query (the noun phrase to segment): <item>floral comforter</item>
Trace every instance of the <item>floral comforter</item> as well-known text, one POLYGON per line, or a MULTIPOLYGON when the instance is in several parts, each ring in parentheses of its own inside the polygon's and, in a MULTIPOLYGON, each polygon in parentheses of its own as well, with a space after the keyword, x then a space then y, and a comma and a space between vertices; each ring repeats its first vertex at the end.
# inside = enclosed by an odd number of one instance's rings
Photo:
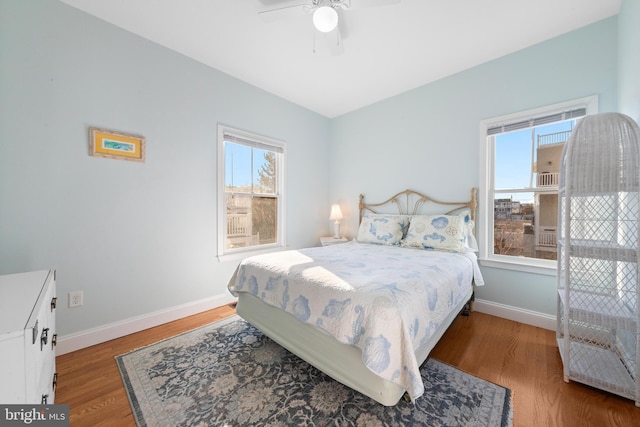
POLYGON ((228 286, 232 295, 247 292, 293 315, 301 321, 319 327, 343 343, 356 346, 362 350, 363 363, 375 374, 404 388, 412 399, 422 396, 424 389, 414 351, 427 342, 452 309, 466 296, 474 278, 476 286, 483 283, 474 253, 452 253, 391 246, 358 243, 354 241, 343 244, 273 253, 250 257, 241 262, 228 286))

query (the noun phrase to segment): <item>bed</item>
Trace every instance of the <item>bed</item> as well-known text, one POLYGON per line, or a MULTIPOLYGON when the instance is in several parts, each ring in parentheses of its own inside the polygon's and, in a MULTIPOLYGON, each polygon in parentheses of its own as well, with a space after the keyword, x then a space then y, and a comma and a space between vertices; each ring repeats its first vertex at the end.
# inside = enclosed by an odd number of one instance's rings
POLYGON ((405 190, 380 203, 367 203, 361 194, 359 205, 359 228, 356 238, 346 243, 265 254, 246 258, 240 263, 228 285, 229 291, 238 298, 236 313, 276 342, 333 378, 386 406, 395 405, 403 395, 414 401, 425 391, 418 369, 460 311, 470 311, 474 287, 483 284, 475 253, 477 247, 472 231, 477 207, 476 191, 473 187, 470 200, 462 202, 441 202, 411 190, 405 190))

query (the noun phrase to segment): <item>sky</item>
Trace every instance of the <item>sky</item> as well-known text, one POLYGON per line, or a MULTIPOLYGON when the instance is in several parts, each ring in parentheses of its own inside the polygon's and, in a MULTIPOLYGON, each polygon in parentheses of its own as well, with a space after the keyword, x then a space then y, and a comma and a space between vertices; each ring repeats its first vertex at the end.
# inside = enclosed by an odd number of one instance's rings
MULTIPOLYGON (((230 186, 232 185, 237 187, 251 185, 252 174, 251 147, 234 143, 225 143, 225 185, 230 186)), ((256 148, 253 148, 254 152, 253 163, 253 175, 254 185, 258 180, 258 173, 265 161, 265 155, 267 151, 256 148)))
MULTIPOLYGON (((521 189, 535 186, 535 174, 531 182, 532 154, 535 162, 535 144, 532 152, 532 128, 534 133, 534 145, 538 135, 548 134, 572 129, 572 121, 566 121, 560 123, 545 125, 497 135, 495 145, 495 189, 521 189)), ((531 203, 533 199, 533 193, 529 192, 520 193, 515 192, 499 194, 501 199, 511 197, 524 203, 531 203)))

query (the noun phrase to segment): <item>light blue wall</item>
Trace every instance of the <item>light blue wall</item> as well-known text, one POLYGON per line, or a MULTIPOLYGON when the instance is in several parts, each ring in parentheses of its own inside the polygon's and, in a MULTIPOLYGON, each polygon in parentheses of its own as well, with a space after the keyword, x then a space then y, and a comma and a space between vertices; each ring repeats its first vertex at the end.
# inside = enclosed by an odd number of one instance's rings
POLYGON ((619 74, 618 87, 619 111, 628 115, 638 122, 640 122, 640 24, 640 1, 636 0, 622 0, 621 9, 619 15, 619 74))
POLYGON ((54 0, 0 0, 0 274, 56 267, 58 272, 58 294, 62 302, 58 315, 58 334, 65 335, 225 293, 226 285, 237 262, 217 262, 216 125, 220 123, 286 141, 287 145, 287 233, 290 247, 313 246, 328 229, 329 194, 328 163, 329 120, 54 0), (88 156, 88 126, 93 126, 144 135, 147 141, 147 156, 144 164, 88 156), (70 290, 84 290, 85 306, 68 310, 65 297, 70 290))
MULTIPOLYGON (((351 217, 343 221, 343 230, 352 237, 357 229, 357 196, 363 192, 370 201, 381 201, 393 193, 409 188, 423 192, 441 200, 467 200, 469 188, 479 184, 479 162, 480 120, 591 95, 599 95, 600 111, 614 111, 617 104, 617 18, 613 17, 542 43, 470 69, 335 119, 331 122, 331 195, 333 200, 340 201, 351 217)), ((487 285, 478 289, 476 297, 497 303, 555 315, 556 307, 555 277, 489 268, 481 268, 487 285)))
MULTIPOLYGON (((478 185, 479 120, 598 93, 601 111, 615 110, 618 100, 617 18, 612 18, 334 119, 329 120, 60 3, 46 0, 0 1, 0 274, 52 267, 58 268, 59 295, 64 299, 68 291, 82 289, 85 293, 85 307, 58 311, 59 333, 65 335, 224 293, 236 262, 220 263, 216 260, 216 125, 220 123, 287 141, 287 233, 290 247, 310 246, 330 231, 327 219, 330 202, 340 201, 346 216, 341 230, 352 236, 357 228, 357 197, 362 191, 372 202, 408 187, 442 198, 468 198, 468 188, 478 185), (88 126, 142 134, 147 138, 147 161, 143 164, 88 157, 88 126)), ((478 298, 555 315, 555 277, 482 268, 488 286, 478 291, 478 298)), ((626 66, 620 77, 637 89, 637 65, 626 66)), ((638 48, 636 29, 626 26, 634 42, 619 48, 627 53, 638 48)))

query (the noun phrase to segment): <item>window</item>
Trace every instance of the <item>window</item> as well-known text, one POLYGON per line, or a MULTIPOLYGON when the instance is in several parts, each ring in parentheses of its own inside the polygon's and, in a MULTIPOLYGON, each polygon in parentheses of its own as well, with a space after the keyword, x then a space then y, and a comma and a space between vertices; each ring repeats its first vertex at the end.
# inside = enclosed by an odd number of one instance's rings
POLYGON ((283 191, 283 175, 285 147, 282 142, 219 125, 218 130, 218 199, 219 203, 218 240, 218 257, 235 253, 284 246, 283 191))
POLYGON ((480 195, 482 207, 479 216, 480 258, 485 265, 551 274, 555 274, 557 257, 556 238, 558 215, 558 181, 562 151, 577 120, 584 115, 597 113, 597 97, 593 96, 573 101, 487 120, 481 122, 481 181, 480 195))

